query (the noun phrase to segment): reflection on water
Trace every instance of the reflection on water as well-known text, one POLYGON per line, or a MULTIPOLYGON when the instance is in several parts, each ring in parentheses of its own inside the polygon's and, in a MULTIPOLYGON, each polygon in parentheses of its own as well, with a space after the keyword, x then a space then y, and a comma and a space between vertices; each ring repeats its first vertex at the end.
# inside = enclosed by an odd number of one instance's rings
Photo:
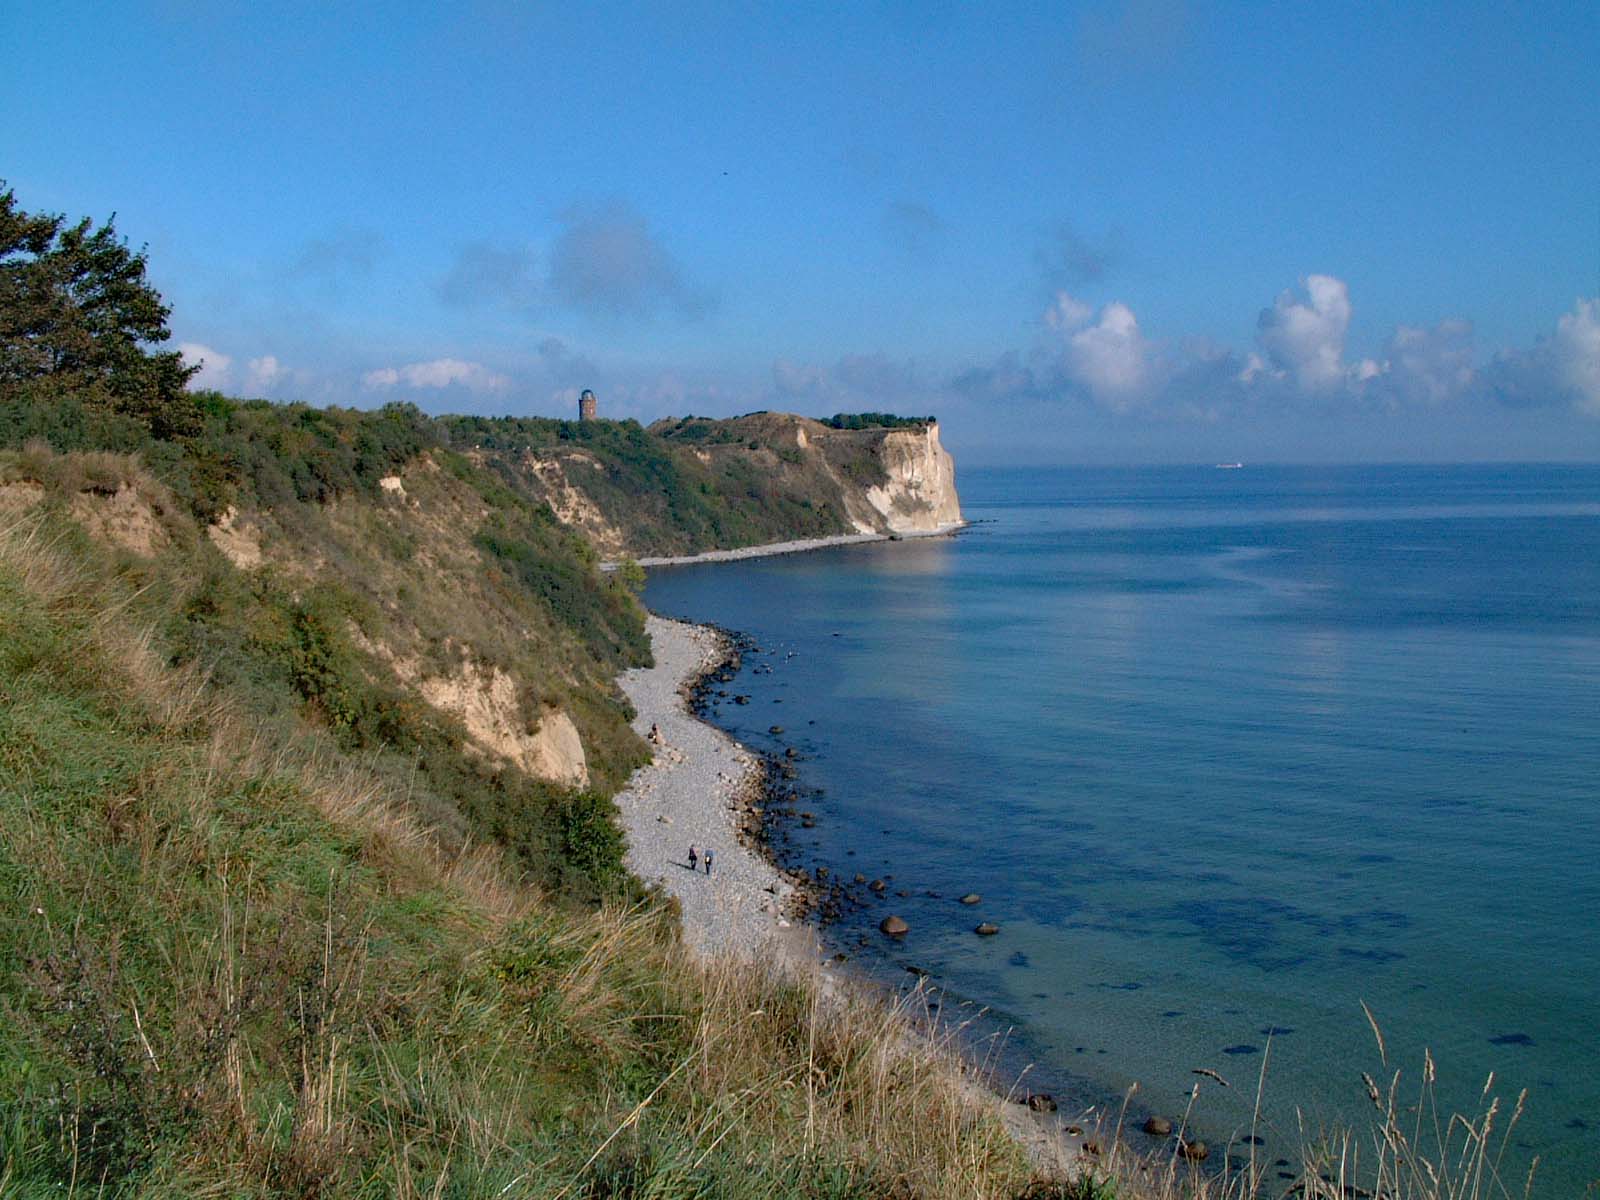
MULTIPOLYGON (((805 556, 652 572, 646 598, 653 608, 750 631, 770 653, 751 657, 735 688, 751 702, 722 708, 716 718, 753 746, 798 749, 798 780, 816 828, 793 827, 783 853, 842 875, 893 876, 885 894, 828 931, 843 949, 897 979, 908 962, 1017 1027, 1008 1043, 1049 1077, 1113 1095, 1136 1079, 1150 1107, 1180 1112, 1196 1066, 1253 1079, 1271 1029, 1270 1142, 1291 1141, 1297 1102, 1311 1121, 1363 1115, 1359 1069, 1379 1070, 1361 1001, 1382 1020, 1392 1063, 1411 1069, 1431 1045, 1449 1097, 1468 1105, 1491 1069, 1508 1095, 1531 1089, 1516 1155, 1543 1154, 1549 1194, 1563 1194, 1600 1164, 1600 1133, 1571 1124, 1600 1112, 1599 979, 1600 817, 1593 785, 1600 771, 1600 471, 1589 467, 1365 470, 1011 472, 964 478, 967 516, 987 521, 956 540, 854 546, 805 556), (887 904, 913 927, 904 944, 886 944, 874 929, 887 904), (977 919, 1002 926, 994 939, 972 936, 977 919), (976 910, 953 902, 966 890, 984 895, 976 910)), ((1248 1118, 1253 1089, 1215 1093, 1204 1118, 1215 1135, 1248 1118)))

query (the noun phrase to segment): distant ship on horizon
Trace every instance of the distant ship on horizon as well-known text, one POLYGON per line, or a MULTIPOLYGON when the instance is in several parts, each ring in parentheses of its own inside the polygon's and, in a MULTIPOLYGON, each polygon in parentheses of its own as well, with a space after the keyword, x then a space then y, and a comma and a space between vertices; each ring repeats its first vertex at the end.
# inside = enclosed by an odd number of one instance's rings
POLYGON ((1230 463, 1219 463, 1215 464, 1215 469, 1242 469, 1244 465, 1242 462, 1232 462, 1230 463))

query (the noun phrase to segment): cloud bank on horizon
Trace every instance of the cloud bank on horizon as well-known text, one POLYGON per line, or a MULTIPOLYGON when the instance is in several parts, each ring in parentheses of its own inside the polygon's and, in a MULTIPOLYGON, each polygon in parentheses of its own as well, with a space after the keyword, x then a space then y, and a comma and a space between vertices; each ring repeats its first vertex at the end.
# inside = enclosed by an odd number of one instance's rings
POLYGON ((1430 327, 1401 324, 1392 331, 1378 357, 1349 358, 1346 343, 1354 309, 1347 284, 1333 275, 1310 274, 1297 289, 1285 289, 1259 314, 1253 348, 1242 353, 1195 337, 1162 340, 1145 335, 1131 306, 1117 300, 1098 309, 1061 290, 1041 320, 1048 334, 1024 363, 1015 353, 957 376, 956 391, 995 399, 1010 396, 1094 404, 1116 413, 1214 422, 1257 406, 1391 409, 1406 406, 1440 409, 1458 402, 1496 402, 1515 408, 1565 405, 1586 416, 1600 419, 1600 298, 1577 298, 1571 311, 1557 318, 1553 332, 1529 348, 1502 350, 1479 366, 1471 321, 1448 318, 1430 327))

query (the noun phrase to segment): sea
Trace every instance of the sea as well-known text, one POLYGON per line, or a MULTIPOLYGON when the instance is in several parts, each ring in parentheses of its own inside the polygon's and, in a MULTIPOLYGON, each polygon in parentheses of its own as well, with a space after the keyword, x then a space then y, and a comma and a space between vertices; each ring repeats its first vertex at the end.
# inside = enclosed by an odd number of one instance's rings
POLYGON ((1107 1111, 1184 1118, 1224 1156, 1277 1163, 1307 1139, 1353 1127, 1370 1162, 1373 1108, 1363 1072, 1413 1121, 1417 1105, 1460 1148, 1452 1111, 1477 1120, 1497 1095, 1494 1144, 1508 1194, 1518 1195, 1537 1155, 1533 1195, 1577 1195, 1600 1176, 1600 466, 1533 466, 1531 465, 966 470, 958 480, 968 527, 955 536, 847 546, 796 555, 651 570, 644 599, 655 612, 738 630, 753 646, 707 716, 750 747, 785 758, 797 818, 774 829, 774 847, 786 866, 885 881, 821 928, 828 946, 891 988, 924 971, 941 1016, 1020 1086, 1107 1111), (911 927, 899 940, 877 932, 889 912, 911 927))

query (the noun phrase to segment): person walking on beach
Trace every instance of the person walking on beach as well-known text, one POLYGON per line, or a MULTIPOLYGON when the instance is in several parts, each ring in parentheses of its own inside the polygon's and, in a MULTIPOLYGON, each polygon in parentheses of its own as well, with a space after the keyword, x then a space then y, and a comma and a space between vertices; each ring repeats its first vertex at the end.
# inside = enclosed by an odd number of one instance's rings
POLYGON ((707 848, 704 855, 705 872, 709 877, 712 873, 713 852, 711 848, 707 848))
POLYGON ((697 852, 695 846, 691 844, 688 851, 688 856, 689 868, 692 872, 696 872, 698 867, 697 856, 697 852))

